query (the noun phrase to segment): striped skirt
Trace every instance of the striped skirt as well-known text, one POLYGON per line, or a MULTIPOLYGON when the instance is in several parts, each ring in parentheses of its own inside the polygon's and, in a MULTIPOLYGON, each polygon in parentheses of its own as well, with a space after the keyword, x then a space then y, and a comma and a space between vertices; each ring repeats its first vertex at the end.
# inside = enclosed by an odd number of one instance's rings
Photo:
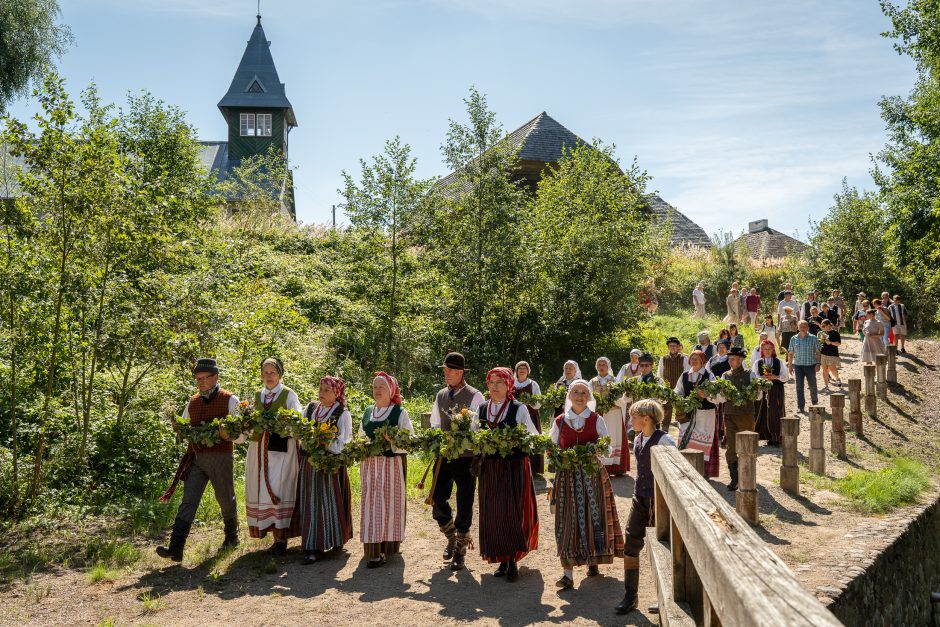
POLYGON ((342 467, 335 473, 318 471, 307 460, 302 468, 300 479, 300 499, 299 508, 301 516, 303 549, 307 551, 326 551, 343 546, 353 535, 351 513, 351 495, 350 484, 346 468, 342 467))
POLYGON ((587 565, 610 564, 614 558, 623 558, 624 542, 613 492, 607 471, 602 467, 598 472, 590 474, 581 469, 560 471, 554 478, 553 497, 555 505, 555 535, 558 555, 564 568, 587 565))
POLYGON ((487 457, 483 462, 479 482, 479 508, 480 512, 479 539, 481 557, 489 563, 517 561, 538 546, 538 519, 533 478, 528 457, 507 458, 487 457))
POLYGON ((298 493, 298 476, 300 466, 298 452, 299 447, 294 439, 288 439, 287 452, 271 451, 267 450, 267 434, 262 434, 259 440, 250 442, 246 459, 245 492, 245 504, 250 538, 264 538, 270 530, 278 541, 285 541, 289 538, 300 535, 299 518, 295 511, 296 500, 298 493))
POLYGON ((362 493, 360 529, 360 540, 364 543, 399 542, 404 538, 406 518, 406 494, 404 457, 399 455, 389 457, 381 455, 367 458, 362 462, 360 469, 362 493))

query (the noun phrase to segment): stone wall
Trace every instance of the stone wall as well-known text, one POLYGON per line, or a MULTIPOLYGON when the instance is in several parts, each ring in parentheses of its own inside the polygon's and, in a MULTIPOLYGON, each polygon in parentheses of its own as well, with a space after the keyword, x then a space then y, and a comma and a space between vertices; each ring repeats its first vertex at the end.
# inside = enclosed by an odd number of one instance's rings
POLYGON ((838 576, 844 578, 830 590, 816 589, 819 596, 828 594, 832 600, 828 609, 847 626, 886 627, 900 625, 929 625, 940 626, 940 605, 933 606, 930 597, 931 591, 940 591, 940 500, 934 496, 933 503, 907 511, 905 516, 881 519, 875 523, 847 534, 847 538, 877 535, 885 542, 884 548, 872 558, 854 559, 851 549, 846 552, 846 562, 833 565, 838 576))

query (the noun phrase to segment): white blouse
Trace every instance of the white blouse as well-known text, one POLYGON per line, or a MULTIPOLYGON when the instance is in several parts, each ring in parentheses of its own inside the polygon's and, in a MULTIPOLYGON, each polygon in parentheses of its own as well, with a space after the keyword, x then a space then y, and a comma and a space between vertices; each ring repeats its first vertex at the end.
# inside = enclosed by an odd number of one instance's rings
MULTIPOLYGON (((589 407, 580 413, 575 413, 573 409, 569 409, 564 415, 564 420, 572 429, 579 430, 584 427, 586 420, 590 415, 592 411, 589 407)), ((605 419, 599 414, 596 425, 598 437, 604 437, 608 435, 605 419)), ((558 444, 561 430, 558 425, 557 421, 553 420, 550 432, 550 436, 553 442, 558 444)))
POLYGON ((623 365, 619 371, 615 378, 616 382, 620 382, 626 378, 631 378, 639 375, 639 364, 633 365, 632 362, 623 365))
MULTIPOLYGON (((398 427, 407 431, 413 436, 415 431, 407 411, 403 406, 398 421, 398 427)), ((370 417, 370 422, 382 422, 386 420, 393 406, 390 405, 383 408, 378 408, 383 413, 377 420, 375 409, 373 405, 373 411, 370 417)), ((392 452, 398 454, 403 454, 408 452, 392 445, 392 452)), ((364 437, 368 437, 361 423, 360 422, 359 435, 364 437)))
MULTIPOLYGON (((331 453, 338 454, 352 438, 352 423, 351 416, 347 408, 340 415, 337 422, 337 427, 338 431, 335 440, 328 445, 327 450, 331 453)), ((322 416, 319 410, 323 407, 318 403, 314 406, 309 419, 319 422, 325 421, 334 411, 337 404, 335 401, 322 416)))
MULTIPOLYGON (((492 414, 499 416, 497 424, 502 422, 508 412, 508 407, 505 412, 501 412, 506 401, 499 403, 490 400, 481 405, 473 415, 471 426, 471 431, 479 431, 481 427, 481 416, 486 420, 487 412, 492 406, 492 414)), ((523 425, 530 434, 537 435, 540 433, 532 422, 529 413, 522 404, 517 401, 511 401, 519 405, 516 415, 516 420, 517 424, 523 425)))

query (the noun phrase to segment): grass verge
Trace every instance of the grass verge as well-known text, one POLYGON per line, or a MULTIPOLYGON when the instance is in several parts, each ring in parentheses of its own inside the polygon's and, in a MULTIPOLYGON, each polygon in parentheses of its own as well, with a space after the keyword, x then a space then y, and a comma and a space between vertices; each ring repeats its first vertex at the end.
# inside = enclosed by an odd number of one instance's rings
POLYGON ((926 466, 919 462, 909 458, 899 457, 892 460, 891 464, 877 471, 852 470, 845 477, 834 482, 833 487, 835 491, 848 499, 855 510, 864 513, 883 513, 900 506, 915 503, 923 492, 930 487, 930 472, 926 466))

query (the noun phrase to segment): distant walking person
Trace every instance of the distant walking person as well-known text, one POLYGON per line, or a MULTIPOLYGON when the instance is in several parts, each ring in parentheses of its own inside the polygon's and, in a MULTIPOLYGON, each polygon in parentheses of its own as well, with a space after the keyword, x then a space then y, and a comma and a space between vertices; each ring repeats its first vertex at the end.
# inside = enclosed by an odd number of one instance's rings
POLYGON ((746 298, 746 309, 750 322, 751 326, 757 328, 757 322, 761 305, 761 299, 757 292, 757 289, 752 287, 746 298))
POLYGON ((809 388, 812 404, 816 406, 818 399, 816 374, 821 368, 821 348, 817 336, 809 334, 809 324, 805 319, 798 322, 798 334, 791 338, 788 347, 789 356, 795 376, 798 411, 805 412, 805 394, 803 385, 805 380, 809 388))
POLYGON ((726 304, 727 312, 725 318, 724 317, 725 322, 738 322, 740 318, 740 300, 738 290, 734 288, 732 288, 726 299, 726 304))
POLYGON ((885 354, 884 345, 882 341, 882 337, 886 331, 883 323, 876 318, 876 313, 875 309, 869 309, 866 313, 866 318, 861 327, 861 331, 864 337, 861 351, 860 360, 864 363, 874 363, 877 357, 885 354))
POLYGON ((902 302, 900 295, 894 295, 892 304, 889 309, 895 321, 894 331, 895 337, 895 341, 898 347, 899 352, 906 353, 905 347, 908 330, 907 325, 908 321, 906 307, 902 302))
POLYGON ((696 318, 704 318, 705 314, 705 303, 704 284, 700 282, 692 292, 692 296, 693 306, 695 311, 694 316, 696 318))

